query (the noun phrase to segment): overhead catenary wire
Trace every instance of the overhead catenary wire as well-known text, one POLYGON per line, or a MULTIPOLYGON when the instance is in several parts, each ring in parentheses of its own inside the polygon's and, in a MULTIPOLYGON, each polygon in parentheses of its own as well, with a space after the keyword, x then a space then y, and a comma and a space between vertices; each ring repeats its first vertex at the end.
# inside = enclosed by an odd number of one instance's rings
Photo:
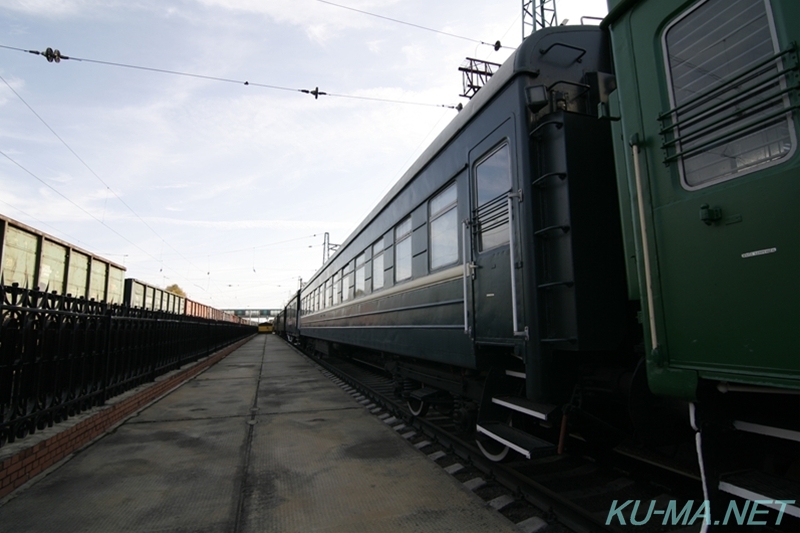
MULTIPOLYGON (((101 178, 77 152, 48 124, 40 114, 36 112, 30 104, 0 75, 0 78, 5 84, 17 97, 62 144, 66 147, 69 152, 73 154, 82 165, 109 191, 141 222, 157 237, 172 250, 191 265, 197 267, 194 265, 174 247, 169 243, 154 229, 129 205, 114 191, 106 181, 101 178)), ((105 223, 102 219, 100 223, 105 223)))
POLYGON ((513 47, 503 46, 498 39, 495 43, 491 43, 468 37, 463 36, 448 32, 431 28, 417 24, 385 16, 359 9, 339 4, 325 0, 317 0, 318 2, 359 13, 419 29, 432 32, 451 37, 469 41, 484 45, 493 47, 496 52, 500 49, 514 49, 513 47))
MULTIPOLYGON (((119 232, 91 213, 83 207, 49 184, 3 151, 0 149, 0 155, 6 158, 13 164, 32 177, 41 183, 71 204, 121 238, 155 261, 160 262, 161 261, 119 232)), ((170 269, 179 276, 181 275, 173 269, 170 269)))
POLYGON ((0 45, 1 48, 42 56, 50 62, 59 63, 66 60, 126 68, 212 81, 277 90, 296 92, 312 95, 317 99, 321 96, 328 96, 336 98, 345 98, 397 104, 444 108, 460 110, 463 105, 439 104, 384 98, 372 97, 350 94, 331 93, 322 91, 317 86, 313 89, 295 88, 277 85, 214 76, 132 64, 62 55, 60 51, 48 48, 44 51, 32 50, 4 45, 0 45))

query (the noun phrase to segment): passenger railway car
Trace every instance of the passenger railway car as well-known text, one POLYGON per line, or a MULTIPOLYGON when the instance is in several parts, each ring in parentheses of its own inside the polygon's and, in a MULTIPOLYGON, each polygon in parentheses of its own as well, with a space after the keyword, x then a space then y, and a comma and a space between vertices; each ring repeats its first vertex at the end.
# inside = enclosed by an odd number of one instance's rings
POLYGON ((285 308, 285 333, 324 353, 343 345, 363 349, 362 357, 378 358, 410 392, 410 403, 415 410, 441 400, 444 391, 453 396, 457 415, 466 425, 476 421, 487 455, 499 458, 507 454, 506 442, 519 438, 530 445, 512 448, 528 456, 553 447, 505 423, 512 411, 520 410, 545 420, 562 418, 556 407, 570 401, 581 364, 632 372, 636 365, 628 329, 633 311, 627 299, 623 245, 609 121, 597 117, 598 105, 606 105, 615 86, 607 33, 593 26, 569 26, 540 31, 530 37, 476 95, 335 254, 285 308))
MULTIPOLYGON (((792 328, 800 319, 797 149, 798 61, 794 42, 799 38, 800 3, 788 0, 609 0, 610 14, 600 27, 568 26, 540 30, 527 39, 449 125, 314 277, 292 298, 276 322, 276 332, 320 354, 342 353, 392 372, 413 413, 422 416, 430 406, 447 409, 461 425, 474 428, 485 455, 501 461, 511 450, 529 458, 553 452, 573 430, 591 442, 607 444, 626 438, 651 446, 694 439, 705 490, 716 515, 723 492, 750 499, 774 500, 800 492, 796 477, 800 436, 800 359, 792 328)), ((784 511, 800 518, 800 509, 792 503, 784 511)))

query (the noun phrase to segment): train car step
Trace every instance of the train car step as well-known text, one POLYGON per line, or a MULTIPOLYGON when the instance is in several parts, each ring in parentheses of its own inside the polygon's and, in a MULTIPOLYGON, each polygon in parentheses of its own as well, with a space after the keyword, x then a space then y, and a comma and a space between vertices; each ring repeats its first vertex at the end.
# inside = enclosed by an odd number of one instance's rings
POLYGON ((475 426, 478 432, 514 450, 529 459, 554 454, 556 451, 556 446, 551 443, 538 438, 524 432, 501 422, 483 422, 475 426))

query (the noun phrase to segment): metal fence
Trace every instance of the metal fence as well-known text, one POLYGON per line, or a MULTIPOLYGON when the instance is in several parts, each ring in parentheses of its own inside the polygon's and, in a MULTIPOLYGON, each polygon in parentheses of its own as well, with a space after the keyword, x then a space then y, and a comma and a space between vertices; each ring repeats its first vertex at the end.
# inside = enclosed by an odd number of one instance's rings
POLYGON ((14 284, 0 288, 0 446, 57 423, 88 409, 102 404, 108 399, 190 362, 195 361, 256 332, 255 327, 162 312, 148 311, 22 288, 14 284))

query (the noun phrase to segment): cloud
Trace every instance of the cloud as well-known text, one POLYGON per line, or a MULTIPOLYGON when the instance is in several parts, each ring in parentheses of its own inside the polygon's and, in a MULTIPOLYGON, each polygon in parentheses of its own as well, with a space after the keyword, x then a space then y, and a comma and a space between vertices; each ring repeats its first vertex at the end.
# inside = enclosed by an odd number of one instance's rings
POLYGON ((73 14, 79 11, 81 7, 88 2, 81 0, 2 0, 0 3, 0 8, 2 8, 34 15, 56 17, 73 14))
POLYGON ((255 219, 241 220, 181 219, 162 217, 147 218, 148 223, 162 225, 186 226, 194 228, 206 228, 224 231, 256 229, 290 229, 317 230, 323 227, 331 229, 347 229, 348 224, 344 222, 333 222, 326 220, 255 219))

